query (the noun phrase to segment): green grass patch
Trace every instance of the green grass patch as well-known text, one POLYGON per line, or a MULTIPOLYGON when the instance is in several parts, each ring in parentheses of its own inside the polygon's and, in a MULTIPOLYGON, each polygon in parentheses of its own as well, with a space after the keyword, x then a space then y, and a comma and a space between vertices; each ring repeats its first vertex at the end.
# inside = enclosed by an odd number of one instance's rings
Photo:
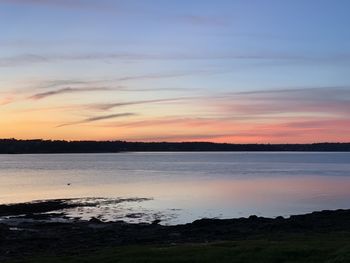
POLYGON ((71 263, 75 262, 88 263, 96 262, 117 263, 156 263, 160 262, 171 263, 200 263, 226 262, 235 263, 307 263, 335 263, 350 262, 350 234, 327 234, 308 236, 297 236, 268 240, 249 240, 222 242, 203 244, 159 245, 124 246, 99 250, 92 252, 83 252, 68 256, 41 256, 16 262, 41 263, 56 263, 60 262, 71 263))

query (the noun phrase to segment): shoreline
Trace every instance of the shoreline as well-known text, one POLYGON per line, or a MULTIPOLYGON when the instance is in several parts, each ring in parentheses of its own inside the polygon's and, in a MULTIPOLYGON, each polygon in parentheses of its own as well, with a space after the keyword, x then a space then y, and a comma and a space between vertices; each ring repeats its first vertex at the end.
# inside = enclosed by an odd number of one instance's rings
POLYGON ((28 204, 0 205, 0 215, 8 216, 15 211, 17 216, 28 219, 24 221, 19 221, 15 224, 7 224, 0 221, 0 261, 5 260, 21 259, 44 254, 57 255, 66 255, 92 250, 123 246, 164 245, 199 244, 227 241, 239 241, 259 238, 272 239, 283 237, 330 234, 335 233, 350 233, 350 209, 327 210, 300 215, 294 215, 287 218, 280 217, 272 218, 259 217, 254 215, 247 218, 223 219, 200 219, 187 224, 166 226, 156 220, 152 223, 146 223, 132 224, 121 221, 109 222, 103 222, 95 217, 89 220, 46 221, 52 216, 60 216, 64 217, 64 213, 51 213, 53 207, 60 208, 66 206, 59 200, 52 200, 40 205, 28 204))

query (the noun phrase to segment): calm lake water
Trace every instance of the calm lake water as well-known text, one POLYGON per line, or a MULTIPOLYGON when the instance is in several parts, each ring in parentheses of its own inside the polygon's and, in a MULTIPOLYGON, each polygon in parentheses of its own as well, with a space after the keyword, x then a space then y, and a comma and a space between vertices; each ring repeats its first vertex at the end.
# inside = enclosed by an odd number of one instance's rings
POLYGON ((100 199, 81 199, 86 201, 97 200, 98 204, 95 208, 77 209, 68 212, 73 216, 87 217, 91 214, 101 213, 101 219, 110 220, 122 219, 131 222, 141 222, 161 218, 165 224, 186 223, 202 217, 213 217, 226 218, 248 216, 252 214, 271 217, 281 215, 285 216, 326 209, 350 208, 350 153, 265 153, 229 152, 197 153, 168 152, 164 153, 79 154, 41 155, 0 155, 0 203, 9 203, 58 198, 75 198, 98 197, 100 199), (131 198, 148 198, 152 200, 120 202, 118 198, 131 198))

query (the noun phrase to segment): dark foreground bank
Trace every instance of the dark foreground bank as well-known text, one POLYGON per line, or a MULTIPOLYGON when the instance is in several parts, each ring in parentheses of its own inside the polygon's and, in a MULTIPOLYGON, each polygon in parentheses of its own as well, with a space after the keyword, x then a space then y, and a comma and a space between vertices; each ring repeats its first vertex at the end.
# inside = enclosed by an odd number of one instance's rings
POLYGON ((0 213, 3 217, 15 213, 18 208, 28 210, 18 218, 23 219, 0 225, 0 262, 176 262, 350 262, 350 210, 323 211, 286 218, 279 217, 274 219, 252 216, 248 218, 230 219, 201 219, 189 224, 172 226, 163 226, 156 221, 151 224, 129 224, 122 222, 110 222, 104 223, 96 219, 85 221, 78 220, 61 222, 45 220, 51 217, 41 213, 50 212, 49 206, 60 206, 60 203, 50 203, 40 207, 23 207, 0 206, 0 213))
POLYGON ((350 152, 350 143, 325 143, 303 144, 237 144, 221 143, 199 142, 137 142, 115 141, 76 141, 40 140, 27 140, 5 139, 0 139, 0 154, 25 154, 48 153, 112 153, 129 151, 134 152, 147 152, 182 151, 188 152, 199 151, 299 151, 322 152, 332 151, 339 152, 350 152))

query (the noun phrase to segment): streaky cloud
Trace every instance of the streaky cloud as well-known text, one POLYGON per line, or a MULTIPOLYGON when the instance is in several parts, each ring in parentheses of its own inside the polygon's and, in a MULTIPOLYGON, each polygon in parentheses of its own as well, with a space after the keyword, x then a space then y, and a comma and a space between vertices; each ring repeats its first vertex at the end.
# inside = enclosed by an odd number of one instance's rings
POLYGON ((0 106, 6 105, 11 103, 15 100, 11 97, 8 97, 0 99, 0 106))
POLYGON ((72 54, 24 54, 0 58, 0 67, 10 67, 30 64, 47 63, 53 63, 65 61, 110 61, 114 60, 121 61, 136 61, 159 60, 235 60, 252 61, 256 60, 263 61, 280 61, 319 62, 317 63, 326 62, 349 62, 350 56, 340 56, 336 55, 328 56, 314 56, 297 54, 279 53, 244 54, 220 53, 174 53, 162 54, 140 53, 126 53, 121 52, 119 53, 94 53, 72 54))
POLYGON ((274 126, 273 127, 273 128, 298 129, 328 129, 332 127, 334 128, 337 127, 341 127, 346 130, 350 131, 350 118, 341 118, 343 119, 335 118, 324 118, 326 119, 316 120, 304 120, 289 122, 278 124, 274 126))
POLYGON ((75 93, 87 92, 98 91, 108 91, 112 89, 108 88, 72 88, 68 87, 70 88, 64 88, 52 91, 44 92, 35 94, 29 97, 29 98, 34 100, 38 100, 53 96, 62 94, 75 93))
POLYGON ((126 117, 138 115, 134 113, 119 113, 117 114, 113 114, 100 116, 87 118, 80 121, 68 123, 66 123, 56 126, 56 128, 67 126, 75 125, 80 124, 88 123, 93 122, 110 119, 126 117))
POLYGON ((123 102, 112 103, 98 104, 90 105, 91 108, 102 110, 109 110, 114 108, 128 106, 132 105, 149 104, 153 103, 170 102, 184 101, 185 100, 193 99, 196 97, 179 97, 177 98, 158 99, 150 100, 142 100, 123 102))
POLYGON ((118 107, 128 106, 132 105, 149 104, 153 103, 170 102, 174 102, 187 100, 192 99, 197 97, 179 97, 177 98, 170 98, 160 99, 146 100, 130 101, 126 102, 110 103, 97 104, 87 105, 87 109, 88 108, 100 110, 109 110, 118 107))
POLYGON ((274 90, 269 90, 253 91, 233 93, 228 93, 217 97, 208 102, 215 105, 220 108, 226 113, 237 114, 252 116, 252 115, 259 116, 273 114, 304 114, 308 113, 327 114, 341 116, 350 114, 350 88, 342 87, 324 88, 326 87, 317 87, 313 88, 286 89, 274 90))
MULTIPOLYGON (((43 108, 26 109, 25 112, 35 112, 44 110, 47 111, 53 111, 58 110, 67 111, 78 110, 82 111, 84 110, 89 111, 93 110, 94 111, 106 111, 116 107, 120 107, 132 105, 146 104, 151 103, 172 102, 184 101, 192 99, 196 99, 199 97, 181 97, 177 98, 172 98, 162 99, 150 100, 136 101, 132 101, 113 103, 104 103, 84 104, 80 104, 64 106, 47 107, 43 108)), ((21 110, 17 112, 23 112, 23 110, 21 110)))
POLYGON ((81 9, 102 10, 109 10, 113 7, 116 7, 105 3, 107 2, 101 3, 100 0, 98 4, 97 4, 92 1, 88 0, 0 0, 0 4, 7 4, 24 5, 29 6, 27 5, 38 6, 49 7, 56 8, 56 7, 72 9, 81 9))
POLYGON ((193 75, 210 74, 214 74, 220 72, 218 71, 201 70, 197 71, 177 72, 164 73, 152 74, 139 75, 131 76, 127 76, 114 79, 117 81, 126 81, 141 80, 145 80, 162 79, 171 78, 184 77, 193 75))
POLYGON ((34 87, 39 89, 48 88, 53 88, 61 86, 70 86, 80 84, 85 84, 90 83, 87 81, 71 79, 66 79, 62 80, 55 80, 45 81, 38 86, 39 87, 34 87))
MULTIPOLYGON (((101 84, 108 83, 121 82, 125 82, 137 80, 146 80, 163 79, 181 77, 193 75, 196 73, 177 73, 175 74, 159 74, 157 75, 155 74, 135 76, 129 76, 112 79, 98 80, 81 81, 77 80, 63 80, 51 81, 45 84, 41 85, 41 88, 50 88, 65 85, 78 85, 101 84)), ((131 88, 125 87, 120 87, 118 88, 125 89, 129 89, 131 88)))
MULTIPOLYGON (((67 86, 74 87, 72 86, 103 85, 109 85, 120 82, 129 82, 137 80, 152 80, 163 79, 184 77, 188 76, 203 75, 219 74, 227 72, 222 70, 194 70, 192 71, 169 72, 161 73, 153 73, 141 75, 129 75, 121 77, 112 78, 104 79, 92 79, 88 80, 74 79, 65 79, 49 80, 43 81, 38 84, 33 85, 32 89, 46 89, 67 86)), ((118 90, 143 91, 153 90, 157 91, 163 89, 159 88, 140 88, 120 87, 119 85, 118 90)), ((189 88, 166 88, 166 90, 186 90, 189 88)))
POLYGON ((49 62, 51 61, 50 59, 44 56, 32 54, 21 54, 23 55, 19 55, 10 57, 6 57, 0 58, 0 67, 9 67, 21 65, 34 64, 49 62))
POLYGON ((184 133, 180 133, 165 135, 153 136, 149 136, 145 137, 141 136, 133 138, 131 139, 134 141, 174 141, 178 142, 195 141, 210 141, 219 138, 227 136, 231 136, 235 133, 226 132, 228 133, 198 133, 194 134, 184 133))
POLYGON ((116 123, 112 123, 107 126, 111 127, 115 127, 136 128, 152 127, 161 126, 184 126, 193 127, 219 125, 226 121, 230 121, 232 118, 219 118, 197 117, 190 117, 184 116, 180 117, 164 116, 164 117, 138 121, 121 123, 121 122, 116 123))
POLYGON ((289 95, 299 95, 304 94, 311 95, 309 94, 316 95, 322 93, 321 95, 324 94, 333 94, 337 95, 341 94, 350 95, 350 87, 340 86, 322 86, 320 87, 304 87, 276 89, 262 90, 247 91, 237 92, 232 93, 232 94, 241 95, 254 95, 275 94, 280 96, 289 95))

